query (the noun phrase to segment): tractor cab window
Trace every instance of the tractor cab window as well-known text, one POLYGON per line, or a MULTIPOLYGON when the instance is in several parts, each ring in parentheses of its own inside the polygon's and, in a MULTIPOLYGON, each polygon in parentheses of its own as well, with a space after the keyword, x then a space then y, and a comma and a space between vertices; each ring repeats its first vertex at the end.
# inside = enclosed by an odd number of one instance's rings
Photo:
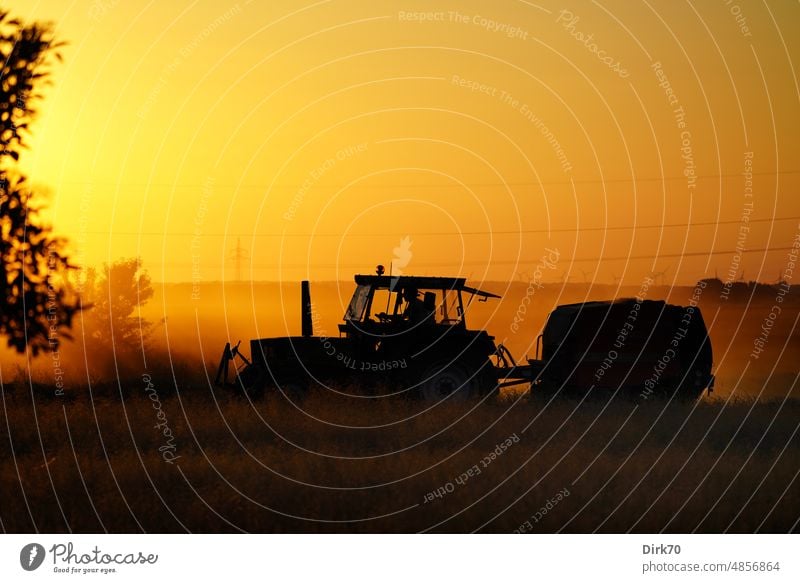
POLYGON ((474 295, 487 296, 484 292, 464 287, 462 282, 458 280, 439 282, 439 278, 409 277, 386 278, 379 276, 364 276, 357 286, 344 317, 345 323, 363 323, 372 326, 377 324, 403 327, 408 324, 434 324, 448 326, 465 326, 464 315, 465 306, 462 292, 466 289, 474 295))
POLYGON ((461 323, 463 315, 459 292, 455 290, 440 289, 436 290, 424 289, 406 289, 402 295, 402 303, 398 312, 410 321, 427 321, 438 324, 451 325, 461 323))
POLYGON ((345 315, 345 320, 350 321, 360 321, 362 318, 369 299, 370 285, 358 285, 351 299, 345 315))
POLYGON ((457 324, 463 321, 463 308, 459 291, 457 290, 446 289, 440 291, 440 301, 437 312, 437 321, 443 324, 457 324))
POLYGON ((392 316, 396 315, 399 304, 399 294, 386 288, 376 288, 373 294, 370 310, 370 317, 379 321, 383 321, 392 316))
POLYGON ((397 323, 408 320, 418 321, 425 318, 422 310, 423 302, 423 294, 414 288, 399 288, 391 289, 380 287, 373 290, 366 317, 375 321, 386 323, 397 323))

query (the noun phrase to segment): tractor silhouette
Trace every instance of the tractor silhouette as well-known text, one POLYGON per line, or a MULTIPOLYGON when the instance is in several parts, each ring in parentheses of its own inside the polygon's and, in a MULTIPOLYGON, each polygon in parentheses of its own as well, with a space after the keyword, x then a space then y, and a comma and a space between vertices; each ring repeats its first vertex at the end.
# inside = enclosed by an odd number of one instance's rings
POLYGON ((713 386, 711 345, 698 307, 685 308, 656 301, 621 300, 560 306, 553 311, 536 343, 536 356, 519 365, 507 349, 484 330, 469 329, 465 318, 470 303, 501 297, 467 285, 465 278, 385 275, 381 265, 375 275, 355 275, 355 289, 335 337, 314 336, 309 282, 301 282, 301 336, 251 339, 249 359, 239 351, 240 343, 225 346, 216 376, 216 385, 233 387, 252 397, 273 389, 300 398, 314 385, 338 390, 351 385, 387 387, 392 392, 430 401, 463 401, 470 398, 484 398, 507 386, 529 384, 534 395, 553 396, 592 391, 596 394, 653 395, 695 398, 713 386), (630 331, 624 322, 634 310, 638 320, 630 331), (692 318, 685 320, 686 310, 692 310, 692 318))

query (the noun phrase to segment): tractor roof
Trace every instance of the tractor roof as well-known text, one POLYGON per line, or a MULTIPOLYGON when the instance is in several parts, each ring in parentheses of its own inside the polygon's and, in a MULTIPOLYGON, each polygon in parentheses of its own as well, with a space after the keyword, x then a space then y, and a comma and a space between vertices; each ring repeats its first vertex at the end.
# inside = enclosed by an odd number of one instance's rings
POLYGON ((500 296, 474 288, 465 285, 466 278, 419 276, 355 275, 355 282, 359 285, 369 285, 375 288, 396 289, 417 288, 415 289, 461 290, 483 297, 499 298, 500 296))

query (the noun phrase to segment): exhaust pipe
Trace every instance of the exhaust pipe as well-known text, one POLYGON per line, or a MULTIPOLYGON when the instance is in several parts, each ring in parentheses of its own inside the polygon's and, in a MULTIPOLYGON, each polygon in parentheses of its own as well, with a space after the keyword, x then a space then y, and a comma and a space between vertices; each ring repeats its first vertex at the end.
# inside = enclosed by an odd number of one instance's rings
POLYGON ((313 335, 312 309, 311 302, 309 281, 305 280, 301 282, 301 333, 303 337, 309 337, 313 335))

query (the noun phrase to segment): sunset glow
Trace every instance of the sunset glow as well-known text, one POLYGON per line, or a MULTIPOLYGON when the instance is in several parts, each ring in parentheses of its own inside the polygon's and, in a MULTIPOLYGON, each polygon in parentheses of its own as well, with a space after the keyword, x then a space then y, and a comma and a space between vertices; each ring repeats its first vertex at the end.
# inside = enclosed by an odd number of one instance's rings
POLYGON ((241 239, 241 268, 248 279, 343 279, 389 261, 401 238, 410 237, 414 255, 405 272, 461 274, 480 280, 507 280, 531 269, 546 247, 560 249, 562 262, 548 280, 630 282, 664 270, 669 281, 684 283, 715 274, 774 282, 784 266, 800 217, 800 122, 795 68, 800 54, 795 34, 796 8, 780 2, 756 11, 726 3, 580 3, 565 10, 561 4, 377 2, 241 2, 143 3, 106 0, 66 3, 55 1, 11 2, 12 11, 26 19, 53 20, 57 37, 69 43, 47 89, 22 166, 52 194, 49 215, 56 229, 71 239, 77 258, 88 266, 138 254, 158 281, 236 279, 235 250, 241 239))

